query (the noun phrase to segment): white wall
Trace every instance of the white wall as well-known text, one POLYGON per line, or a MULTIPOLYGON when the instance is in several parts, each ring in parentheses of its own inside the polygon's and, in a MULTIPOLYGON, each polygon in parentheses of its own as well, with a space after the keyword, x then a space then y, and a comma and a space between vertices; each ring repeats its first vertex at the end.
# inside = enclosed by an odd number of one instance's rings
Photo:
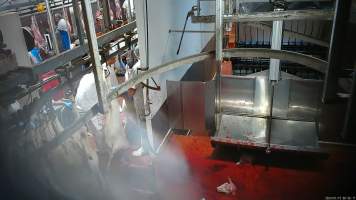
MULTIPOLYGON (((167 62, 198 53, 202 50, 213 35, 212 33, 186 33, 184 36, 179 55, 176 55, 181 33, 169 33, 170 29, 182 30, 187 13, 196 2, 196 0, 148 0, 148 26, 149 32, 148 37, 149 63, 149 67, 154 67, 167 62)), ((166 80, 180 80, 181 78, 189 67, 190 66, 183 66, 183 67, 160 75, 159 77, 155 77, 155 80, 159 82, 161 88, 161 92, 151 92, 150 98, 153 105, 151 106, 152 114, 154 115, 166 99, 166 80)), ((145 9, 144 0, 136 0, 135 5, 139 37, 140 53, 143 65, 146 65, 146 56, 145 43, 146 39, 145 24, 145 9)), ((214 30, 214 24, 192 24, 189 18, 186 29, 189 30, 214 30)), ((202 5, 202 12, 206 14, 210 10, 211 14, 215 12, 214 3, 209 6, 207 2, 202 5)))

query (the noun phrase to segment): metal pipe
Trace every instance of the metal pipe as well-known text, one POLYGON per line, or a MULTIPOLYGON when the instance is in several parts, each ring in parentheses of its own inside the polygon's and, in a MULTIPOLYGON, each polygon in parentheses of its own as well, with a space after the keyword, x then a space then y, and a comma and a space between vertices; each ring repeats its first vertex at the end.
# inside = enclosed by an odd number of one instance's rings
POLYGON ((216 11, 215 16, 216 14, 215 27, 215 32, 216 30, 215 37, 216 46, 215 51, 216 65, 217 69, 215 78, 216 78, 216 107, 216 111, 215 122, 216 128, 218 128, 220 124, 221 103, 221 67, 223 55, 222 51, 223 49, 223 12, 224 4, 223 0, 216 0, 216 11))
POLYGON ((102 0, 103 7, 102 11, 104 22, 104 32, 107 32, 105 31, 110 30, 111 24, 110 13, 110 9, 109 5, 108 0, 102 0))
POLYGON ((271 151, 271 140, 272 128, 273 112, 273 108, 274 92, 276 81, 271 81, 271 89, 270 98, 269 113, 267 119, 267 125, 266 142, 267 145, 266 152, 268 155, 271 151))
POLYGON ((91 57, 92 63, 93 67, 94 65, 93 71, 95 80, 96 88, 98 99, 99 106, 101 110, 101 112, 106 113, 108 110, 108 104, 106 98, 105 99, 106 95, 107 88, 103 75, 103 68, 100 61, 100 57, 98 47, 98 41, 97 41, 95 29, 94 24, 94 20, 91 5, 90 0, 83 0, 84 5, 85 9, 83 9, 83 16, 85 23, 86 30, 89 48, 89 52, 91 57))
POLYGON ((148 79, 154 76, 171 70, 176 69, 184 65, 193 63, 201 61, 210 57, 213 54, 210 52, 207 52, 203 53, 197 54, 190 56, 181 59, 172 61, 152 68, 149 68, 148 70, 133 77, 130 80, 126 81, 118 86, 112 87, 110 92, 107 97, 109 102, 110 101, 114 99, 121 94, 125 92, 130 88, 135 85, 148 79))
POLYGON ((180 39, 178 47, 176 54, 178 55, 180 51, 181 46, 184 34, 186 26, 189 16, 189 11, 186 16, 185 23, 184 24, 182 33, 180 39))
POLYGON ((56 29, 54 24, 53 23, 53 19, 49 3, 49 0, 45 0, 46 8, 48 19, 49 26, 50 30, 51 33, 50 33, 53 40, 53 46, 56 54, 59 54, 58 41, 56 37, 55 31, 56 29))
MULTIPOLYGON (((224 49, 223 52, 224 57, 241 57, 245 58, 256 57, 271 58, 275 58, 292 62, 304 65, 320 72, 324 73, 327 62, 317 58, 311 56, 289 51, 258 48, 237 48, 233 49, 224 49)), ((176 69, 187 64, 190 64, 201 61, 210 57, 214 52, 212 51, 193 55, 177 60, 173 61, 157 66, 137 75, 131 79, 119 85, 120 86, 113 87, 108 95, 108 101, 112 100, 119 95, 127 91, 131 87, 149 78, 162 73, 172 70, 176 69)))
MULTIPOLYGON (((273 21, 272 35, 271 40, 271 49, 277 50, 281 50, 282 42, 283 25, 283 21, 279 20, 280 21, 273 21)), ((278 59, 270 59, 269 74, 269 80, 274 81, 279 81, 280 77, 280 60, 278 59)))
POLYGON ((133 17, 132 14, 132 10, 131 5, 132 7, 131 2, 131 0, 128 0, 128 10, 129 8, 128 15, 128 21, 131 22, 133 17))
POLYGON ((202 0, 197 0, 197 16, 200 16, 201 5, 200 1, 202 0))

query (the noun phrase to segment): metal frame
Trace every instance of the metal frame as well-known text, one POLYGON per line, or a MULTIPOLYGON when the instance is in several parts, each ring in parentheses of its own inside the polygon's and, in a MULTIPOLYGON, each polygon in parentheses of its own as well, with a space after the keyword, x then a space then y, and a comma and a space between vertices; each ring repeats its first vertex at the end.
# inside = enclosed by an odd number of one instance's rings
POLYGON ((347 22, 350 14, 351 4, 351 0, 337 0, 335 4, 335 11, 334 15, 332 32, 330 41, 330 45, 328 57, 328 67, 326 73, 323 91, 322 97, 322 101, 325 103, 330 102, 336 100, 337 85, 338 73, 342 67, 343 62, 342 57, 343 42, 346 35, 347 29, 347 22))
MULTIPOLYGON (((85 43, 85 44, 67 51, 63 52, 58 55, 48 59, 45 61, 39 64, 33 66, 33 72, 34 74, 38 74, 49 71, 62 66, 66 64, 75 59, 83 56, 89 52, 89 48, 87 43, 85 43)), ((118 38, 128 32, 133 31, 136 27, 136 21, 134 21, 130 23, 119 28, 113 30, 98 37, 97 40, 98 45, 101 46, 110 42, 118 38)))
POLYGON ((269 58, 273 58, 277 59, 284 60, 300 64, 325 74, 327 64, 329 64, 327 62, 321 59, 311 56, 295 52, 282 50, 277 50, 261 48, 235 48, 233 49, 225 49, 223 53, 225 58, 226 57, 228 58, 232 57, 236 57, 247 58, 252 57, 269 58))
MULTIPOLYGON (((327 62, 323 60, 307 55, 289 51, 258 48, 238 48, 234 49, 223 49, 223 57, 255 57, 274 58, 288 61, 293 62, 304 65, 320 72, 324 73, 327 62)), ((109 101, 114 99, 119 95, 127 91, 131 87, 149 78, 154 76, 183 66, 187 64, 190 64, 201 61, 210 57, 214 56, 214 51, 212 51, 193 55, 176 60, 151 68, 148 70, 123 83, 116 87, 111 88, 111 90, 107 97, 109 101)))
MULTIPOLYGON (((332 20, 334 15, 334 10, 290 10, 286 11, 282 11, 264 12, 259 12, 247 14, 224 15, 224 22, 252 22, 263 21, 294 20, 303 20, 307 19, 322 20, 332 20)), ((209 15, 207 16, 192 16, 192 23, 215 23, 215 15, 209 15)))
POLYGON ((262 12, 248 14, 228 15, 224 15, 224 21, 235 22, 248 22, 265 21, 296 20, 312 19, 317 20, 332 20, 334 14, 333 10, 289 10, 288 11, 284 11, 262 12))
POLYGON ((59 53, 58 42, 55 32, 56 29, 54 23, 53 24, 53 19, 49 3, 49 0, 45 0, 46 6, 47 15, 49 24, 50 31, 53 42, 53 45, 55 53, 57 54, 59 53))
MULTIPOLYGON (((283 29, 283 32, 284 36, 291 37, 295 37, 301 40, 324 47, 329 47, 329 43, 326 41, 321 40, 305 34, 297 32, 291 30, 283 29)), ((245 25, 260 29, 264 31, 271 31, 272 29, 273 28, 269 25, 264 23, 258 22, 249 22, 245 25)))
POLYGON ((111 88, 111 90, 107 97, 109 102, 110 101, 111 101, 128 90, 130 88, 135 85, 145 81, 145 80, 150 78, 156 75, 172 70, 176 69, 183 66, 184 65, 193 63, 201 61, 210 57, 213 56, 213 52, 207 52, 198 54, 186 57, 166 63, 163 64, 149 69, 148 70, 136 75, 136 76, 125 82, 116 87, 111 88))
POLYGON ((93 66, 94 66, 93 71, 94 75, 97 94, 98 99, 98 103, 102 112, 105 113, 107 112, 109 107, 105 97, 107 92, 107 85, 104 79, 103 74, 103 68, 100 59, 99 51, 98 47, 98 43, 95 30, 93 13, 90 0, 83 0, 84 8, 83 10, 85 25, 87 36, 89 48, 89 52, 91 57, 93 66))
POLYGON ((216 66, 216 68, 217 66, 215 80, 216 78, 216 86, 215 84, 216 89, 215 106, 216 106, 215 119, 215 127, 218 128, 220 123, 221 103, 221 67, 223 56, 223 34, 224 36, 223 29, 223 23, 224 5, 224 1, 222 0, 216 0, 216 13, 215 13, 217 17, 215 19, 215 39, 216 45, 215 50, 216 66))
MULTIPOLYGON (((112 88, 110 92, 107 97, 107 101, 110 101, 114 99, 119 95, 127 91, 131 87, 149 78, 161 73, 178 68, 187 64, 195 63, 214 56, 214 50, 213 52, 209 52, 197 54, 190 56, 177 60, 166 63, 150 69, 144 72, 139 74, 132 79, 123 83, 116 87, 112 88)), ((97 114, 97 110, 93 109, 87 112, 83 117, 79 119, 71 126, 66 129, 59 135, 64 135, 54 139, 54 141, 49 143, 43 147, 36 152, 47 152, 55 148, 65 141, 82 125, 88 121, 96 112, 97 114)), ((278 58, 284 60, 284 57, 282 57, 286 51, 281 51, 273 50, 272 54, 265 53, 272 50, 270 49, 265 49, 269 51, 263 51, 261 52, 257 49, 246 49, 242 48, 240 53, 240 49, 235 49, 223 50, 223 56, 250 57, 266 57, 279 56, 278 58), (244 53, 245 50, 248 53, 244 53), (236 51, 237 53, 233 52, 236 51)), ((295 62, 302 58, 307 57, 303 59, 310 60, 317 59, 310 56, 299 54, 301 55, 286 57, 290 61, 295 62)), ((55 89, 50 92, 45 96, 50 96, 63 87, 67 83, 65 82, 55 89)), ((325 64, 326 62, 318 59, 310 63, 319 62, 319 64, 325 64)), ((77 79, 81 77, 80 74, 73 79, 77 79)), ((306 64, 311 62, 301 62, 306 64)), ((271 149, 275 148, 272 144, 271 149)))

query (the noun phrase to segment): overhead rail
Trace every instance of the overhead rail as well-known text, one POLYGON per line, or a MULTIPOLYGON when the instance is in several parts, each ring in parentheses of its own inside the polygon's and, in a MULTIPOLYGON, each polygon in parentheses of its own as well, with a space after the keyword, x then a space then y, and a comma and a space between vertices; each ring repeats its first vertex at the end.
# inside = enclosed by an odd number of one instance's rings
MULTIPOLYGON (((314 20, 332 20, 334 15, 334 10, 330 9, 312 9, 308 10, 292 10, 280 11, 262 12, 250 13, 246 14, 224 15, 224 22, 253 22, 262 21, 293 20, 307 20, 305 19, 314 20)), ((195 15, 191 17, 193 23, 215 23, 215 15, 201 16, 195 15)))

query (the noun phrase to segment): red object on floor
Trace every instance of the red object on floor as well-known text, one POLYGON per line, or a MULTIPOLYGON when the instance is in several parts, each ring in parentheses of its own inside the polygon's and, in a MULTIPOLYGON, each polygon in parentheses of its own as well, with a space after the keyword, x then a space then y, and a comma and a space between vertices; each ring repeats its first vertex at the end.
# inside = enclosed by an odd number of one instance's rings
MULTIPOLYGON (((334 151, 327 160, 320 161, 317 168, 301 168, 269 166, 258 164, 241 164, 237 165, 235 161, 231 160, 220 160, 213 158, 214 150, 211 146, 209 137, 195 136, 179 136, 173 135, 168 145, 164 147, 155 162, 157 186, 161 199, 168 200, 196 199, 217 200, 248 199, 323 199, 327 196, 334 196, 339 195, 350 196, 352 191, 355 175, 355 159, 353 159, 353 153, 347 153, 340 151, 334 151), (229 176, 237 188, 236 196, 216 192, 216 187, 228 181, 229 176), (348 183, 348 178, 353 181, 348 183)), ((293 158, 286 156, 285 162, 293 158)), ((302 163, 305 161, 301 160, 296 162, 302 163)))

